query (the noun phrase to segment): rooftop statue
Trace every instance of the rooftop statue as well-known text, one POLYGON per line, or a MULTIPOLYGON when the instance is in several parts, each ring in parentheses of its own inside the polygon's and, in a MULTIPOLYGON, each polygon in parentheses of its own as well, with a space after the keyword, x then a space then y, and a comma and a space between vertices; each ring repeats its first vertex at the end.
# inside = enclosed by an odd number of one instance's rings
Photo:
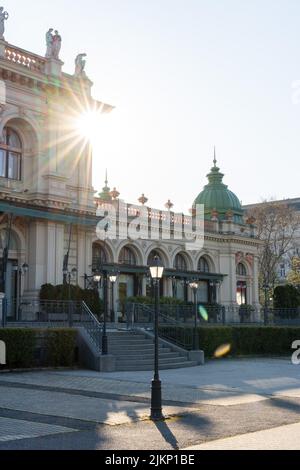
POLYGON ((4 40, 5 25, 5 21, 9 18, 9 14, 6 11, 5 12, 3 7, 0 7, 0 40, 4 40))
POLYGON ((47 47, 46 54, 46 58, 55 58, 53 59, 59 60, 59 54, 61 49, 62 39, 57 30, 56 30, 53 35, 53 28, 50 28, 46 34, 46 43, 47 47))
POLYGON ((84 70, 85 68, 86 62, 87 61, 83 59, 88 55, 85 53, 80 53, 82 54, 78 54, 75 60, 75 76, 78 77, 86 77, 86 74, 84 70))

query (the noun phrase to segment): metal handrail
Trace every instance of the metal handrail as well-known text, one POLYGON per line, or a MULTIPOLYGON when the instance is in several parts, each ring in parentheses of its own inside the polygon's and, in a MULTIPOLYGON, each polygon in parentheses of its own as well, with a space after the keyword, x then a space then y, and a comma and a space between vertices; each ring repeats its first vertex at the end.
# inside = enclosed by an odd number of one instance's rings
POLYGON ((101 324, 84 301, 82 301, 81 306, 81 312, 80 325, 82 325, 88 334, 98 352, 102 352, 102 329, 103 329, 101 324))

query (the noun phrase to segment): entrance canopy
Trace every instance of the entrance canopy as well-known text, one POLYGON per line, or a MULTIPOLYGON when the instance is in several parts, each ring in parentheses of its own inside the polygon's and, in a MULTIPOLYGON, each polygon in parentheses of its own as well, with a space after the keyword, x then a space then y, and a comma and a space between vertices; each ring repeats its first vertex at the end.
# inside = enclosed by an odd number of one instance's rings
MULTIPOLYGON (((226 275, 217 273, 203 273, 199 271, 179 271, 175 269, 165 268, 164 273, 164 277, 191 280, 199 280, 218 281, 222 281, 226 275)), ((109 273, 117 271, 121 273, 134 274, 141 274, 145 275, 149 274, 149 266, 136 266, 121 264, 105 263, 101 265, 101 270, 106 271, 109 273)))

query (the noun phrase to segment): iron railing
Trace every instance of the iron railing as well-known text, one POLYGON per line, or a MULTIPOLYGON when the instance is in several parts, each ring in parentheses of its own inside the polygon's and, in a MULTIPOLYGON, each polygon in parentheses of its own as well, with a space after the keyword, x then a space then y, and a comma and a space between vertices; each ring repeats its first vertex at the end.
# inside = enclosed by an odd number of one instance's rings
MULTIPOLYGON (((226 306, 216 305, 206 306, 199 304, 197 307, 197 324, 200 325, 259 325, 300 325, 300 308, 290 309, 258 308, 252 307, 242 308, 238 306, 226 306)), ((159 306, 160 314, 182 325, 191 326, 195 324, 195 304, 182 305, 162 304, 159 306)), ((154 305, 148 304, 126 303, 126 311, 127 325, 140 324, 149 324, 153 323, 154 305)))
POLYGON ((7 322, 24 322, 53 323, 66 324, 70 323, 70 315, 71 317, 71 321, 76 322, 80 321, 81 307, 81 302, 71 301, 48 300, 30 299, 22 299, 18 300, 14 299, 7 302, 7 322))
POLYGON ((102 326, 99 321, 89 308, 85 302, 82 302, 81 305, 80 326, 84 327, 85 330, 88 334, 91 340, 99 353, 102 349, 102 326))

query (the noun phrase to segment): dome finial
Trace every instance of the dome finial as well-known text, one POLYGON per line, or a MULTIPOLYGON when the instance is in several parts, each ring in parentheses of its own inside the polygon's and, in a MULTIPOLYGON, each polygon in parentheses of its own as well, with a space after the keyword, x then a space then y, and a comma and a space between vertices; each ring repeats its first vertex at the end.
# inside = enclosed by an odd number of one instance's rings
POLYGON ((213 161, 215 169, 217 165, 216 152, 216 148, 214 145, 214 160, 213 161))
POLYGON ((108 172, 106 168, 105 177, 105 185, 101 193, 99 193, 100 198, 106 201, 110 201, 111 200, 110 189, 108 186, 108 172))

